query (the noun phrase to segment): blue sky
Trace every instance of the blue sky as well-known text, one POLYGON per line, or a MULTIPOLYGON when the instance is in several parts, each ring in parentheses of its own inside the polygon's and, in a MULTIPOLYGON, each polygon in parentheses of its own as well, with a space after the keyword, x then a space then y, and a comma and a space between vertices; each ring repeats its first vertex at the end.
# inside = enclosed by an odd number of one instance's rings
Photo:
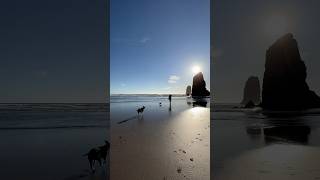
POLYGON ((209 61, 210 55, 210 11, 209 0, 123 0, 111 0, 110 43, 110 82, 111 94, 162 93, 184 93, 186 86, 192 84, 192 78, 193 74, 191 68, 196 65, 201 67, 201 70, 204 74, 207 83, 207 87, 210 88, 210 65, 209 61))

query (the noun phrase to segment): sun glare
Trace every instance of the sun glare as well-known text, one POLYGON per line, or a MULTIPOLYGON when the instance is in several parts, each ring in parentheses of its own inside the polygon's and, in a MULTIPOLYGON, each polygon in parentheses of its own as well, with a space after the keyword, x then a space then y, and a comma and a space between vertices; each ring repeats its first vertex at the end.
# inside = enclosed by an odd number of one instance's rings
POLYGON ((198 66, 193 66, 192 68, 192 72, 195 74, 199 73, 201 70, 202 69, 198 66))

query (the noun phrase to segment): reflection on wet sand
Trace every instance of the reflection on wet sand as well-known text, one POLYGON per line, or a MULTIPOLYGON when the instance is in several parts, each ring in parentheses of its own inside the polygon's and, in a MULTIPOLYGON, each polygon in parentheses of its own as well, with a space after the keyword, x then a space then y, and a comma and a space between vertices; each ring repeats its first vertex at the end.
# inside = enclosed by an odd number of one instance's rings
MULTIPOLYGON (((274 179, 278 180, 289 179, 320 179, 320 170, 318 163, 320 160, 320 145, 318 140, 320 136, 319 132, 320 126, 319 122, 320 118, 319 114, 315 114, 315 109, 311 115, 305 112, 295 113, 271 113, 266 114, 251 112, 229 112, 228 116, 224 115, 216 119, 223 117, 231 117, 230 119, 240 119, 237 121, 215 121, 215 131, 224 131, 233 129, 233 134, 228 137, 220 133, 219 137, 226 137, 225 141, 230 141, 234 144, 218 142, 224 145, 216 146, 215 150, 221 154, 222 150, 228 152, 225 148, 235 148, 234 153, 224 154, 224 158, 214 161, 219 165, 215 169, 214 179, 222 180, 245 179, 274 179), (240 130, 242 128, 242 135, 240 130)), ((223 113, 215 113, 219 115, 223 113)))
POLYGON ((268 143, 272 143, 278 141, 285 141, 289 142, 291 141, 294 143, 308 144, 308 137, 310 133, 310 127, 305 125, 303 126, 284 126, 265 128, 264 130, 264 134, 265 142, 268 143))
POLYGON ((255 125, 250 125, 246 127, 246 131, 249 136, 251 136, 251 138, 256 137, 259 135, 263 135, 265 143, 267 144, 281 142, 291 143, 304 144, 308 144, 308 140, 311 129, 309 126, 302 123, 304 121, 291 121, 289 125, 287 122, 281 123, 283 120, 279 119, 277 120, 267 121, 263 126, 255 125))
POLYGON ((187 105, 190 106, 192 105, 192 107, 207 107, 208 102, 208 98, 190 98, 188 99, 187 100, 187 105))

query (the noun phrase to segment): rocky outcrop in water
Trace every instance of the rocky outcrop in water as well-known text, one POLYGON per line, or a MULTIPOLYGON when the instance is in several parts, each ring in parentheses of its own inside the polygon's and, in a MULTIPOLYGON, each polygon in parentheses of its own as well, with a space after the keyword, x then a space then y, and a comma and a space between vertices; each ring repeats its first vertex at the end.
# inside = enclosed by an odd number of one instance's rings
POLYGON ((200 72, 194 76, 193 79, 192 92, 192 96, 209 96, 210 94, 210 93, 206 88, 206 81, 205 83, 204 78, 202 72, 200 72))
POLYGON ((244 89, 243 99, 241 103, 241 104, 245 105, 249 103, 250 101, 254 103, 256 105, 260 103, 260 85, 259 78, 254 76, 250 76, 246 82, 244 89))
POLYGON ((294 38, 292 34, 286 34, 275 42, 266 52, 266 56, 265 69, 263 81, 262 98, 262 107, 266 109, 277 110, 297 110, 309 108, 320 107, 320 99, 314 92, 309 90, 306 80, 307 73, 306 72, 306 67, 304 63, 301 59, 299 51, 297 42, 294 38))
POLYGON ((191 86, 189 84, 186 89, 186 94, 187 96, 191 95, 192 91, 191 93, 191 86))

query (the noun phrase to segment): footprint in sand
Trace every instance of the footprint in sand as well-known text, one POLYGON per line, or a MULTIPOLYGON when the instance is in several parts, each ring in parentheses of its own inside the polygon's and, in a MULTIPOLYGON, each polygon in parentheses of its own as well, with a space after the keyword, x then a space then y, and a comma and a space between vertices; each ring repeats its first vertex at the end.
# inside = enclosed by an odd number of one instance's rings
POLYGON ((178 167, 177 170, 178 173, 181 173, 182 171, 181 167, 178 167))
POLYGON ((125 139, 121 136, 119 136, 120 143, 125 143, 126 141, 126 139, 125 139))

